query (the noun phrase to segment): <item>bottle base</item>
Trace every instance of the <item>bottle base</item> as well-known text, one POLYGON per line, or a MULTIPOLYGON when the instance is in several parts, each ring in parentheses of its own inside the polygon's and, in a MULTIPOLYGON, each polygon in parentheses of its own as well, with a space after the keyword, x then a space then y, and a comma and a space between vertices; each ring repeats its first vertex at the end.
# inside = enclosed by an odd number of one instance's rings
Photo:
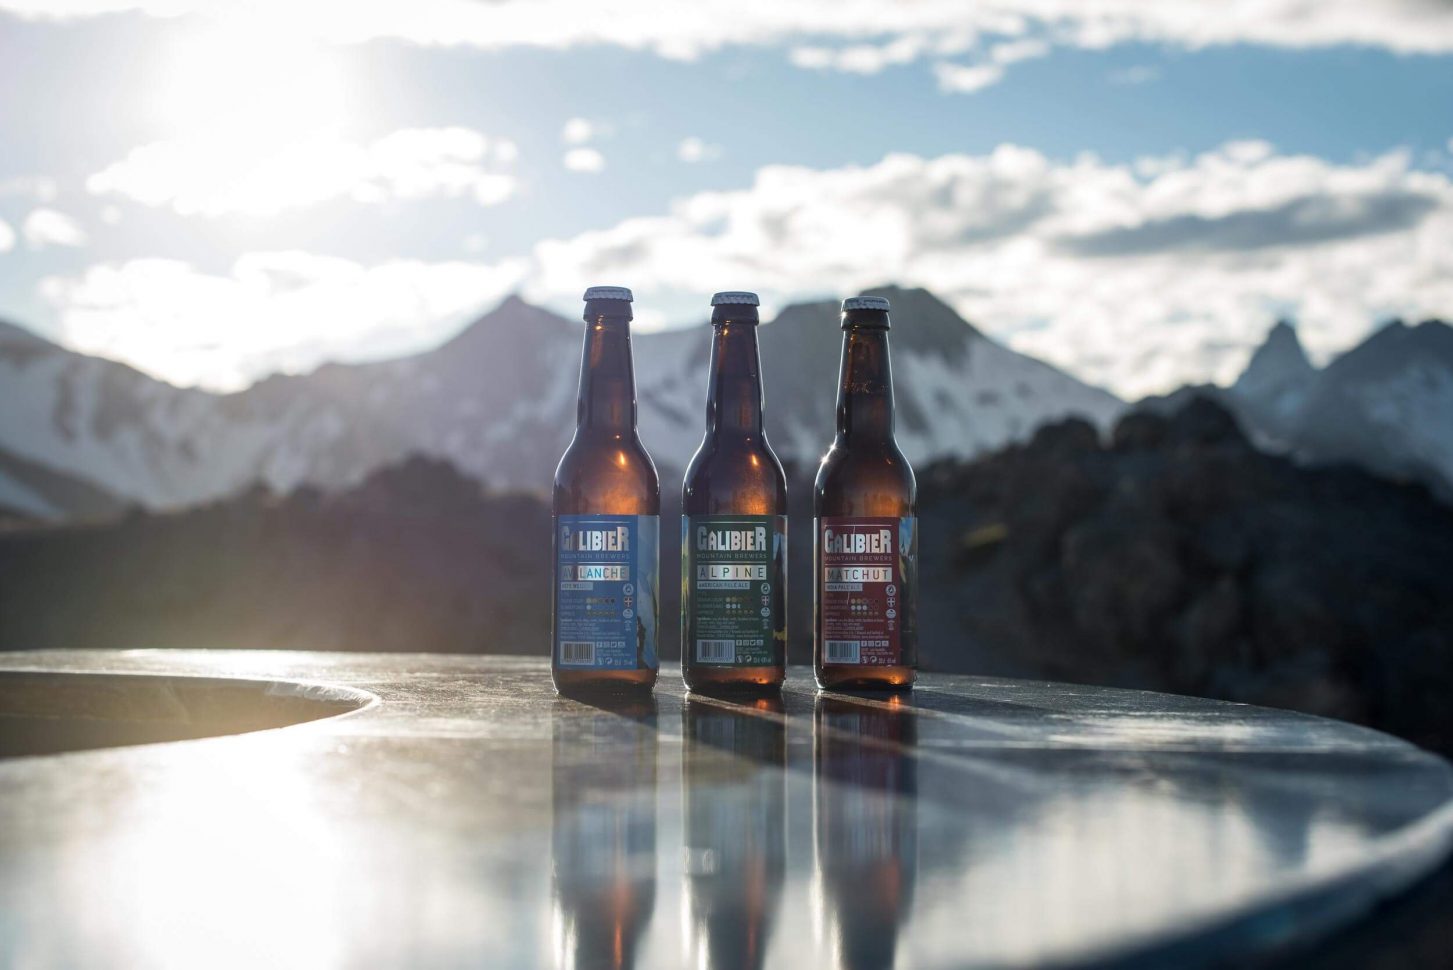
POLYGON ((683 681, 688 690, 699 693, 712 694, 750 694, 759 695, 779 692, 785 679, 785 666, 770 666, 714 668, 684 667, 682 671, 683 681))
POLYGON ((653 669, 641 670, 568 670, 552 667, 552 678, 556 691, 563 695, 592 695, 622 693, 647 693, 653 689, 657 678, 657 671, 653 669))
POLYGON ((911 690, 916 681, 916 668, 900 665, 896 666, 816 665, 815 676, 818 687, 824 690, 869 691, 890 691, 894 692, 911 690))

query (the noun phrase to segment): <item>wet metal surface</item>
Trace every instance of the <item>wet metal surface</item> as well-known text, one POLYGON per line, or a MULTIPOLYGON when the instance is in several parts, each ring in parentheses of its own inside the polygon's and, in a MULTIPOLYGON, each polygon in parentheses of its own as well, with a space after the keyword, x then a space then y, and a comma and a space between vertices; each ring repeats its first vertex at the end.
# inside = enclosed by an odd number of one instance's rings
POLYGON ((651 699, 595 705, 555 697, 544 662, 521 658, 210 652, 0 654, 0 670, 161 675, 165 678, 43 678, 45 697, 0 672, 0 731, 9 717, 137 721, 159 708, 205 735, 211 702, 185 676, 252 680, 223 694, 242 712, 247 690, 284 699, 287 727, 239 715, 235 735, 0 760, 0 964, 22 966, 929 967, 1073 964, 1120 960, 1179 966, 1227 960, 1303 941, 1355 917, 1442 859, 1453 823, 1453 773, 1443 761, 1386 736, 1322 719, 1164 695, 931 674, 904 700, 817 693, 796 669, 779 702, 686 698, 672 667, 651 699))

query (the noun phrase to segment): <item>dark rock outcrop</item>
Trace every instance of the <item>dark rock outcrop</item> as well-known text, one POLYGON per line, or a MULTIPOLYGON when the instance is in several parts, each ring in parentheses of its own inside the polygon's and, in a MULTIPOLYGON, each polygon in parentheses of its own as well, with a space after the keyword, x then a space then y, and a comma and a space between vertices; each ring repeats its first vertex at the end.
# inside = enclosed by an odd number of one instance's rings
POLYGON ((1114 429, 1107 447, 1088 444, 1074 421, 1041 430, 1032 441, 969 464, 926 468, 920 476, 924 561, 924 663, 933 667, 1145 687, 1288 707, 1372 724, 1442 750, 1453 750, 1453 727, 1444 711, 1453 683, 1453 514, 1420 486, 1391 483, 1350 467, 1307 468, 1253 449, 1225 407, 1197 397, 1172 414, 1131 413, 1114 429))
POLYGON ((352 490, 332 497, 308 488, 281 497, 260 486, 221 502, 178 513, 156 514, 135 510, 118 522, 90 527, 37 528, 0 535, 0 649, 202 647, 524 653, 547 651, 549 598, 549 509, 533 497, 488 494, 448 463, 416 458, 378 472, 352 490))

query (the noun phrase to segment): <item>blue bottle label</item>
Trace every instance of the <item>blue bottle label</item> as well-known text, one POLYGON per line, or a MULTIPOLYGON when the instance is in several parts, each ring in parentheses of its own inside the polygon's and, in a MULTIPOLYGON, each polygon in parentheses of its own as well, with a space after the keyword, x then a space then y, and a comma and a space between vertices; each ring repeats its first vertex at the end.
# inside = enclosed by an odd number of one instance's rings
POLYGON ((557 515, 555 520, 556 592, 554 658, 561 667, 577 669, 656 669, 658 665, 657 637, 659 614, 659 516, 618 515, 557 515))

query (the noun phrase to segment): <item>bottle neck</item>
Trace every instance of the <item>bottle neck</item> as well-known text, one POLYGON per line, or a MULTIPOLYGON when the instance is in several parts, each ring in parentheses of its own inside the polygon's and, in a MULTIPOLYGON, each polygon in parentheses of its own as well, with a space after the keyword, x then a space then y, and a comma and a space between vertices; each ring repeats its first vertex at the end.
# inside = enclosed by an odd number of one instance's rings
POLYGON ((857 442, 866 443, 891 441, 894 434, 894 404, 887 328, 849 325, 844 331, 841 362, 841 377, 837 404, 836 427, 837 440, 841 443, 857 442))
POLYGON ((637 408, 630 338, 630 316, 602 315, 587 316, 579 386, 577 424, 579 428, 622 434, 634 431, 637 421, 637 408))
POLYGON ((756 320, 714 320, 707 405, 707 427, 709 437, 724 436, 761 439, 763 432, 763 396, 756 320))

